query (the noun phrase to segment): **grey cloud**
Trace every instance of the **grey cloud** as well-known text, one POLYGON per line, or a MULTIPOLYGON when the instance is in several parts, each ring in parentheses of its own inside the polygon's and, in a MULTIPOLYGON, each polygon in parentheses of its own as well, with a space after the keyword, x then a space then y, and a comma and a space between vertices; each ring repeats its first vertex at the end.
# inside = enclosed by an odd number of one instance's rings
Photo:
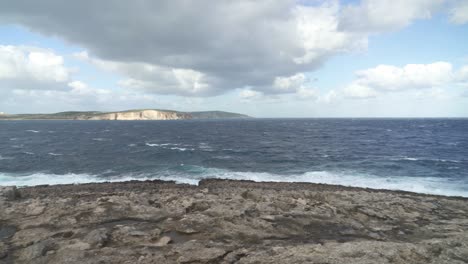
POLYGON ((19 24, 45 35, 57 36, 86 49, 93 56, 105 61, 129 65, 118 69, 129 79, 122 82, 138 88, 158 93, 203 96, 220 94, 227 90, 246 86, 268 93, 276 77, 286 77, 316 69, 330 56, 365 43, 366 35, 348 34, 337 30, 337 5, 328 3, 305 7, 297 7, 294 0, 264 0, 260 1, 240 0, 236 1, 224 0, 217 1, 201 0, 197 1, 167 0, 154 1, 146 0, 127 1, 95 0, 68 1, 54 0, 32 1, 24 0, 0 2, 0 22, 19 24), (198 90, 188 84, 187 89, 177 89, 177 80, 168 80, 167 72, 172 69, 191 70, 202 75, 209 88, 198 90), (154 76, 137 76, 138 67, 131 69, 136 63, 148 64, 162 70, 154 72, 154 76))

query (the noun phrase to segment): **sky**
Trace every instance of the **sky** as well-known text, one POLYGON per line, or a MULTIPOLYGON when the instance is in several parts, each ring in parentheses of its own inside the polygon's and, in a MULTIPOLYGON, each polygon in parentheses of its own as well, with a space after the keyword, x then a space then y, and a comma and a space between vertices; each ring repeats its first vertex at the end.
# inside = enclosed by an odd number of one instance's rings
POLYGON ((64 111, 114 111, 132 109, 168 109, 184 111, 222 110, 246 114, 256 117, 468 117, 468 0, 363 0, 359 1, 285 0, 199 0, 195 1, 177 0, 99 0, 64 1, 58 0, 38 0, 0 1, 0 113, 48 113, 64 111))

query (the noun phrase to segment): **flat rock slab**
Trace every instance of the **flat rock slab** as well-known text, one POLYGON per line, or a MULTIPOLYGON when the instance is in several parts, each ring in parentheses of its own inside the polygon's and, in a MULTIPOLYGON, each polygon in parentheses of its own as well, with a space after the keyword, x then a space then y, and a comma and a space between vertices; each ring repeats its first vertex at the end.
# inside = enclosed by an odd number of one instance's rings
POLYGON ((184 185, 160 181, 44 186, 21 188, 2 188, 4 199, 0 199, 0 263, 331 263, 451 263, 468 263, 468 198, 446 197, 385 190, 376 190, 329 185, 298 183, 260 183, 247 181, 203 180, 198 186, 184 185))

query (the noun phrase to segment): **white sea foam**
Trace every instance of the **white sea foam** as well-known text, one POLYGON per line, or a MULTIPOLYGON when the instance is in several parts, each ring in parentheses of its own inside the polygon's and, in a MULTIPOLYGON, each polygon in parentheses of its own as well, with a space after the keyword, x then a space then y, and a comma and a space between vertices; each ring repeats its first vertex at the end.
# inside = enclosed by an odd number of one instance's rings
POLYGON ((191 148, 177 147, 170 147, 172 148, 168 148, 172 150, 184 151, 191 150, 189 151, 193 151, 196 149, 191 148))
POLYGON ((27 132, 36 133, 40 133, 40 131, 36 130, 26 130, 27 132))
POLYGON ((207 143, 202 142, 202 143, 199 144, 199 148, 204 151, 207 151, 210 152, 215 150, 207 143))
POLYGON ((402 156, 400 157, 395 157, 391 158, 391 160, 398 161, 402 160, 409 161, 422 161, 439 162, 445 163, 447 162, 454 163, 458 163, 463 162, 459 160, 441 159, 426 158, 422 158, 410 157, 402 156))
POLYGON ((64 154, 50 152, 49 154, 48 152, 48 155, 55 156, 61 156, 64 154))
POLYGON ((190 150, 192 151, 196 149, 192 148, 189 148, 189 145, 184 145, 173 143, 145 143, 146 146, 153 147, 159 147, 165 149, 175 150, 180 151, 185 151, 190 150))
POLYGON ((0 160, 10 160, 14 158, 12 157, 7 157, 0 155, 0 160))
POLYGON ((104 181, 94 176, 85 174, 68 174, 60 175, 41 173, 36 173, 28 175, 21 176, 17 175, 6 175, 0 173, 0 185, 7 186, 15 185, 18 186, 29 186, 42 185, 49 184, 47 185, 66 184, 74 184, 94 182, 100 182, 104 181))
POLYGON ((93 141, 111 141, 111 139, 103 138, 92 138, 93 141))
POLYGON ((202 179, 213 178, 243 180, 251 180, 259 182, 306 182, 350 186, 379 189, 400 190, 422 193, 452 196, 459 196, 468 197, 468 183, 462 181, 445 178, 423 177, 380 177, 355 173, 318 171, 308 172, 303 174, 289 175, 274 174, 263 172, 237 172, 220 169, 199 167, 187 165, 188 169, 183 171, 176 172, 172 171, 163 172, 155 174, 148 173, 139 175, 124 175, 120 177, 104 178, 95 175, 81 174, 67 174, 61 175, 38 173, 23 176, 17 175, 0 174, 0 185, 7 186, 7 185, 28 186, 47 184, 73 184, 95 182, 116 182, 134 180, 146 180, 151 179, 172 180, 179 183, 196 184, 202 179))

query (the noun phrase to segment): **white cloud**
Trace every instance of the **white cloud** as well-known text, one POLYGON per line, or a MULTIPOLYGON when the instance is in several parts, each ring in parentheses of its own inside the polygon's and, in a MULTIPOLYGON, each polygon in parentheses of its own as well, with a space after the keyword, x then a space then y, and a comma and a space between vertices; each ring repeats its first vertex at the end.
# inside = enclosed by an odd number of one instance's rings
POLYGON ((372 98, 377 96, 377 92, 374 89, 364 85, 361 85, 357 83, 353 83, 348 86, 344 88, 344 94, 346 97, 355 98, 362 98, 360 99, 367 98, 372 98))
POLYGON ((380 65, 376 67, 356 72, 356 78, 342 90, 347 97, 362 98, 376 97, 379 93, 401 91, 427 89, 432 89, 430 93, 436 97, 441 98, 441 89, 455 84, 462 84, 468 82, 468 66, 461 67, 458 71, 454 71, 452 65, 447 62, 435 62, 430 64, 410 64, 400 67, 389 65, 380 65))
POLYGON ((339 5, 336 1, 331 3, 312 8, 303 6, 300 6, 295 9, 296 22, 299 39, 304 48, 304 54, 300 57, 293 58, 297 64, 307 64, 311 62, 324 60, 327 55, 332 55, 336 53, 363 49, 367 48, 367 35, 338 30, 339 20, 338 21, 339 9, 339 5))
POLYGON ((306 77, 303 73, 299 73, 288 77, 276 77, 273 84, 273 89, 279 93, 293 93, 297 91, 303 86, 306 81, 306 77))
POLYGON ((74 53, 74 57, 80 60, 88 62, 104 70, 118 73, 129 78, 120 80, 118 83, 120 86, 133 89, 151 93, 166 94, 173 94, 187 96, 196 95, 200 96, 207 95, 214 95, 220 93, 221 89, 216 84, 216 80, 208 78, 205 74, 189 69, 174 68, 164 67, 147 63, 129 63, 113 61, 108 61, 90 57, 86 51, 74 53))
POLYGON ((413 21, 417 19, 428 19, 444 5, 445 0, 367 0, 363 0, 358 4, 351 4, 344 7, 341 12, 340 24, 340 28, 344 30, 364 32, 382 32, 399 29, 409 25, 413 21))
POLYGON ((52 51, 35 47, 17 46, 4 46, 0 45, 0 84, 3 89, 8 88, 13 89, 17 88, 26 89, 63 89, 70 76, 70 70, 64 64, 64 60, 62 56, 56 54, 52 51))
POLYGON ((458 0, 455 4, 450 10, 450 20, 452 23, 459 24, 463 24, 468 23, 468 1, 466 0, 458 0))
POLYGON ((334 90, 331 90, 325 93, 325 94, 320 96, 319 99, 320 102, 328 103, 332 103, 333 102, 338 98, 339 98, 339 94, 338 92, 334 90))
POLYGON ((315 99, 319 98, 319 92, 315 89, 302 86, 297 91, 297 96, 301 99, 307 100, 311 99, 315 99))
POLYGON ((250 88, 244 88, 246 89, 242 89, 239 94, 240 98, 245 101, 256 100, 260 99, 263 97, 263 93, 249 89, 250 88))

